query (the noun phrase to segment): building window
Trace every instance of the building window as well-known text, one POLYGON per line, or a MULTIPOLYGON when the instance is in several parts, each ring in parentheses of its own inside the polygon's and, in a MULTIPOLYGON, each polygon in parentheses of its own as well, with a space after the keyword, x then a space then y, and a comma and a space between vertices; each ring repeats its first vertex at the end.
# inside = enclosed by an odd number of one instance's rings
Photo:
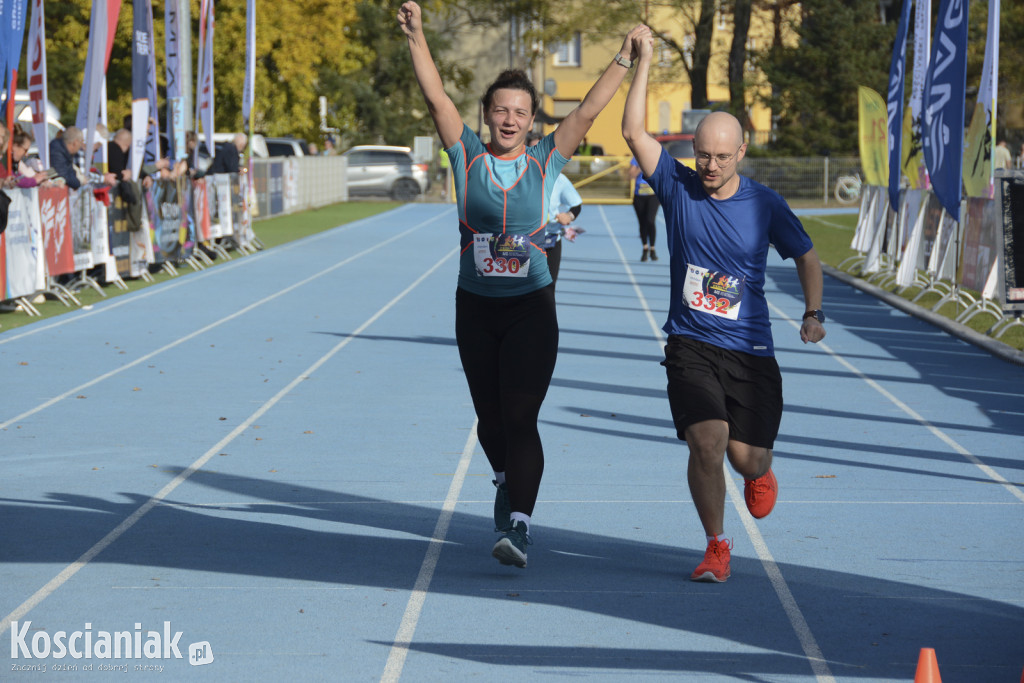
POLYGON ((675 53, 675 51, 666 41, 659 41, 657 48, 657 63, 659 67, 667 68, 672 66, 675 53))
POLYGON ((554 56, 554 66, 565 66, 578 67, 580 64, 581 40, 581 34, 577 31, 570 40, 558 44, 554 56))

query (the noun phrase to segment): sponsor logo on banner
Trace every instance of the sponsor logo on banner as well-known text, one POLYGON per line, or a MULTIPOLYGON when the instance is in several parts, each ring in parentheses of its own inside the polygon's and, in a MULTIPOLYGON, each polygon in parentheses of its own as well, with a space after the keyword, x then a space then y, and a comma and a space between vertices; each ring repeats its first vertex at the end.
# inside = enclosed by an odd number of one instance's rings
POLYGON ((923 95, 923 129, 924 155, 934 191, 953 220, 959 220, 962 189, 963 134, 966 76, 967 22, 968 0, 941 0, 938 22, 923 95))
POLYGON ((50 275, 59 275, 73 272, 75 267, 71 233, 71 221, 68 189, 64 187, 48 187, 39 189, 40 213, 47 266, 50 275))

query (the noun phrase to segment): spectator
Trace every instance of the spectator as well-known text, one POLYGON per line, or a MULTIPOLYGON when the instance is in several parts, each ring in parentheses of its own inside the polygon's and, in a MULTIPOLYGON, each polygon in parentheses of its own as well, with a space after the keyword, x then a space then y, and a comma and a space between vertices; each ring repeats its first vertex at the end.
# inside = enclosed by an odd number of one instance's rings
POLYGON ((992 158, 993 169, 1004 169, 1008 170, 1012 168, 1012 155, 1008 148, 1006 139, 998 140, 998 142, 994 149, 993 147, 992 158))
POLYGON ((195 151, 198 145, 198 136, 195 131, 186 131, 185 136, 185 149, 182 154, 182 158, 175 163, 172 174, 175 178, 185 175, 191 178, 199 178, 204 174, 195 168, 194 161, 195 151))
POLYGON ((239 133, 234 136, 231 142, 222 145, 218 148, 213 161, 208 171, 209 174, 228 173, 238 173, 240 170, 240 156, 242 151, 246 148, 248 141, 247 137, 243 133, 239 133))
POLYGON ((112 139, 108 143, 108 171, 121 180, 130 180, 132 175, 129 163, 129 152, 132 141, 132 134, 130 130, 123 128, 117 131, 112 139))
POLYGON ((336 155, 336 151, 334 143, 333 138, 327 137, 324 142, 324 148, 323 155, 328 156, 336 155))
POLYGON ((308 143, 308 156, 315 156, 319 155, 319 151, 318 146, 314 143, 308 143))
POLYGON ((75 126, 69 126, 59 135, 50 142, 49 153, 51 166, 71 189, 79 189, 82 183, 74 164, 74 159, 84 148, 85 143, 82 131, 75 126))
POLYGON ((18 187, 26 188, 35 187, 46 182, 49 177, 47 173, 32 167, 26 157, 34 139, 31 133, 22 129, 19 125, 15 125, 13 135, 10 142, 12 159, 14 170, 11 176, 18 187))
POLYGON ((1024 143, 1021 144, 1020 153, 1016 160, 1016 164, 1017 168, 1024 168, 1024 143))

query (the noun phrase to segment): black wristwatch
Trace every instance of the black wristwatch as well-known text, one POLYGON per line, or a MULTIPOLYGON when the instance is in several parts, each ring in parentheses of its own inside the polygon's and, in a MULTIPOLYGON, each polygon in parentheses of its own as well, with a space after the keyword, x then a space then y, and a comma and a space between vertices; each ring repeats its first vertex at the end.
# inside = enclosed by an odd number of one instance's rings
POLYGON ((816 309, 814 310, 810 310, 804 313, 803 318, 804 320, 808 318, 813 317, 817 319, 819 323, 824 323, 826 319, 825 314, 820 310, 816 309))

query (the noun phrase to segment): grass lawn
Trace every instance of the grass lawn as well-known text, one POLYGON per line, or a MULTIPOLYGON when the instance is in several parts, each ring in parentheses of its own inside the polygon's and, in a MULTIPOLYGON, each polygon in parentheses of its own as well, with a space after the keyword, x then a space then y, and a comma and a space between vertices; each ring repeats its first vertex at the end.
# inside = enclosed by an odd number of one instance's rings
MULTIPOLYGON (((254 224, 255 233, 267 248, 275 246, 379 213, 400 206, 395 202, 346 202, 300 213, 259 221, 254 224)), ((818 253, 824 263, 837 267, 847 258, 856 254, 850 247, 857 219, 856 214, 844 215, 808 216, 801 220, 813 240, 818 253)), ((30 317, 20 311, 0 311, 0 333, 72 310, 56 300, 47 299, 44 303, 35 304, 43 318, 30 317)), ((105 297, 89 287, 76 294, 84 307, 105 299, 114 297, 155 284, 139 279, 125 281, 129 289, 123 290, 109 286, 104 288, 105 297)), ((1011 329, 998 340, 1015 349, 1024 349, 1024 326, 1011 329)), ((992 315, 982 314, 971 320, 967 326, 983 334, 995 322, 992 315)), ((953 303, 949 303, 937 312, 953 320, 962 310, 953 303)), ((930 308, 940 299, 936 293, 927 293, 917 303, 924 308, 930 308)), ((896 293, 894 285, 886 288, 909 300, 918 295, 919 289, 915 287, 896 293)), ((173 278, 162 271, 153 275, 156 283, 173 278)), ((192 270, 187 266, 180 266, 179 271, 183 273, 192 270)), ((847 271, 856 276, 859 270, 855 267, 847 271)))
MULTIPOLYGON (((850 247, 857 221, 856 214, 832 216, 803 217, 802 221, 815 246, 821 261, 836 268, 849 257, 857 254, 850 247)), ((1015 349, 1024 349, 1024 327, 1015 326, 997 340, 1015 349)), ((967 326, 980 333, 985 333, 997 319, 991 314, 981 314, 968 321, 967 326)), ((954 320, 964 309, 963 305, 958 305, 954 302, 947 302, 937 313, 954 320)), ((911 301, 922 291, 920 287, 910 287, 899 293, 895 285, 887 285, 884 289, 911 301)), ((926 309, 930 309, 942 298, 938 293, 930 292, 923 295, 916 303, 926 309)), ((859 275, 859 266, 848 266, 843 269, 853 275, 859 275)), ((962 290, 977 299, 980 293, 971 290, 962 290)))
MULTIPOLYGON (((300 213, 271 218, 254 223, 254 232, 267 248, 275 246, 379 213, 400 206, 398 202, 346 202, 300 213)), ((74 310, 57 300, 48 298, 45 302, 33 304, 43 317, 31 317, 19 310, 0 311, 0 333, 74 310)), ((112 298, 174 278, 162 271, 152 274, 155 282, 151 283, 141 279, 124 280, 128 290, 122 290, 113 286, 103 287, 104 296, 90 287, 83 288, 76 296, 83 306, 89 306, 103 300, 112 298)), ((179 274, 193 272, 189 265, 178 266, 179 274)), ((213 267, 223 261, 217 261, 213 267)))

